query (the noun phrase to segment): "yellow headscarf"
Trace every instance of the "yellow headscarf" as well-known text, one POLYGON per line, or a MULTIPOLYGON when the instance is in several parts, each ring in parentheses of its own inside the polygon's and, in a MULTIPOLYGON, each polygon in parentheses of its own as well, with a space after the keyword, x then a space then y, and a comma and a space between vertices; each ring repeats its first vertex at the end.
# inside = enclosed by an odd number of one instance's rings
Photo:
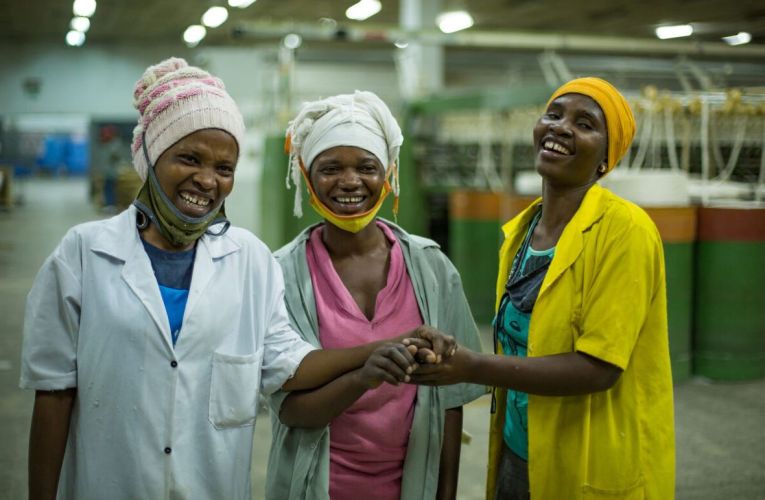
POLYGON ((605 116, 608 136, 608 157, 606 173, 610 172, 629 149, 636 131, 636 123, 631 109, 628 103, 621 93, 610 83, 602 79, 594 77, 586 77, 572 80, 564 84, 553 93, 547 104, 548 105, 559 96, 572 93, 582 94, 591 98, 599 105, 605 116))

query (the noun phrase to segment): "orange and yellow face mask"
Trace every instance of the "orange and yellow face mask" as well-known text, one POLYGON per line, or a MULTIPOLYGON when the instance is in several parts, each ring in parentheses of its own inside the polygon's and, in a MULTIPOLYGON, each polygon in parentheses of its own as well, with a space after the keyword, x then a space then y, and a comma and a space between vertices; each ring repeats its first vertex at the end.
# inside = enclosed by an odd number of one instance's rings
MULTIPOLYGON (((386 175, 386 179, 378 199, 374 206, 368 210, 360 214, 348 215, 339 215, 334 213, 323 203, 319 199, 314 190, 310 181, 308 173, 301 160, 300 165, 301 171, 310 195, 310 203, 313 208, 319 215, 332 224, 339 228, 352 233, 357 233, 363 229, 373 221, 382 206, 385 199, 390 193, 392 189, 389 181, 390 173, 395 166, 388 170, 386 175)), ((396 196, 394 202, 393 212, 395 217, 398 212, 398 197, 396 196)))

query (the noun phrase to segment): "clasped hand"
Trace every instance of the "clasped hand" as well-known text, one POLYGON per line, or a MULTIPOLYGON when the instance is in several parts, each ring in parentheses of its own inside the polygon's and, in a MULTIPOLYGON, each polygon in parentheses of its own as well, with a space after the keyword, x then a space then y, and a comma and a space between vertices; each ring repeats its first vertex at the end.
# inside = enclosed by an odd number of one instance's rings
POLYGON ((404 337, 384 344, 374 350, 363 366, 359 370, 358 374, 361 384, 368 389, 377 388, 384 382, 394 385, 412 382, 414 373, 422 365, 431 365, 438 364, 454 355, 458 347, 454 337, 447 335, 432 327, 424 325, 408 333, 404 337))

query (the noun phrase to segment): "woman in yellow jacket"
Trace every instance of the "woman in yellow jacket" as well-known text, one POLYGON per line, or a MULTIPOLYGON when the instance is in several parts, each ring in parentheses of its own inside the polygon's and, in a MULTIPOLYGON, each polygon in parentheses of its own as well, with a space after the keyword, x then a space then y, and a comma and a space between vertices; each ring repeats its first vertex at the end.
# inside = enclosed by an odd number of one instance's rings
POLYGON ((581 78, 569 82, 554 92, 534 130, 535 166, 543 180, 543 196, 502 228, 506 238, 500 252, 495 329, 495 355, 483 355, 461 348, 449 361, 437 366, 421 366, 412 378, 415 383, 438 384, 469 382, 496 386, 492 411, 487 499, 536 499, 671 499, 674 495, 674 438, 672 385, 669 359, 664 260, 661 240, 655 225, 642 209, 599 186, 596 181, 612 169, 630 146, 635 130, 635 121, 627 101, 609 82, 596 78, 581 78))

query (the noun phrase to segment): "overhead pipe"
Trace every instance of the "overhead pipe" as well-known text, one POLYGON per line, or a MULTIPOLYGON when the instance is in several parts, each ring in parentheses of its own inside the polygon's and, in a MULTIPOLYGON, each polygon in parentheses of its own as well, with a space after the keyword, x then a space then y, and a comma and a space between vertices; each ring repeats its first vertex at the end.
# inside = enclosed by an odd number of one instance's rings
POLYGON ((251 38, 278 39, 290 33, 297 33, 307 40, 369 42, 393 43, 404 40, 445 46, 588 52, 616 54, 646 54, 689 55, 734 58, 765 58, 765 45, 752 44, 743 46, 730 46, 724 43, 636 38, 590 35, 576 35, 553 33, 533 33, 506 31, 501 32, 469 30, 448 34, 435 30, 407 31, 399 28, 373 25, 365 26, 318 25, 310 23, 273 23, 258 21, 244 21, 237 24, 232 31, 232 38, 251 38))

